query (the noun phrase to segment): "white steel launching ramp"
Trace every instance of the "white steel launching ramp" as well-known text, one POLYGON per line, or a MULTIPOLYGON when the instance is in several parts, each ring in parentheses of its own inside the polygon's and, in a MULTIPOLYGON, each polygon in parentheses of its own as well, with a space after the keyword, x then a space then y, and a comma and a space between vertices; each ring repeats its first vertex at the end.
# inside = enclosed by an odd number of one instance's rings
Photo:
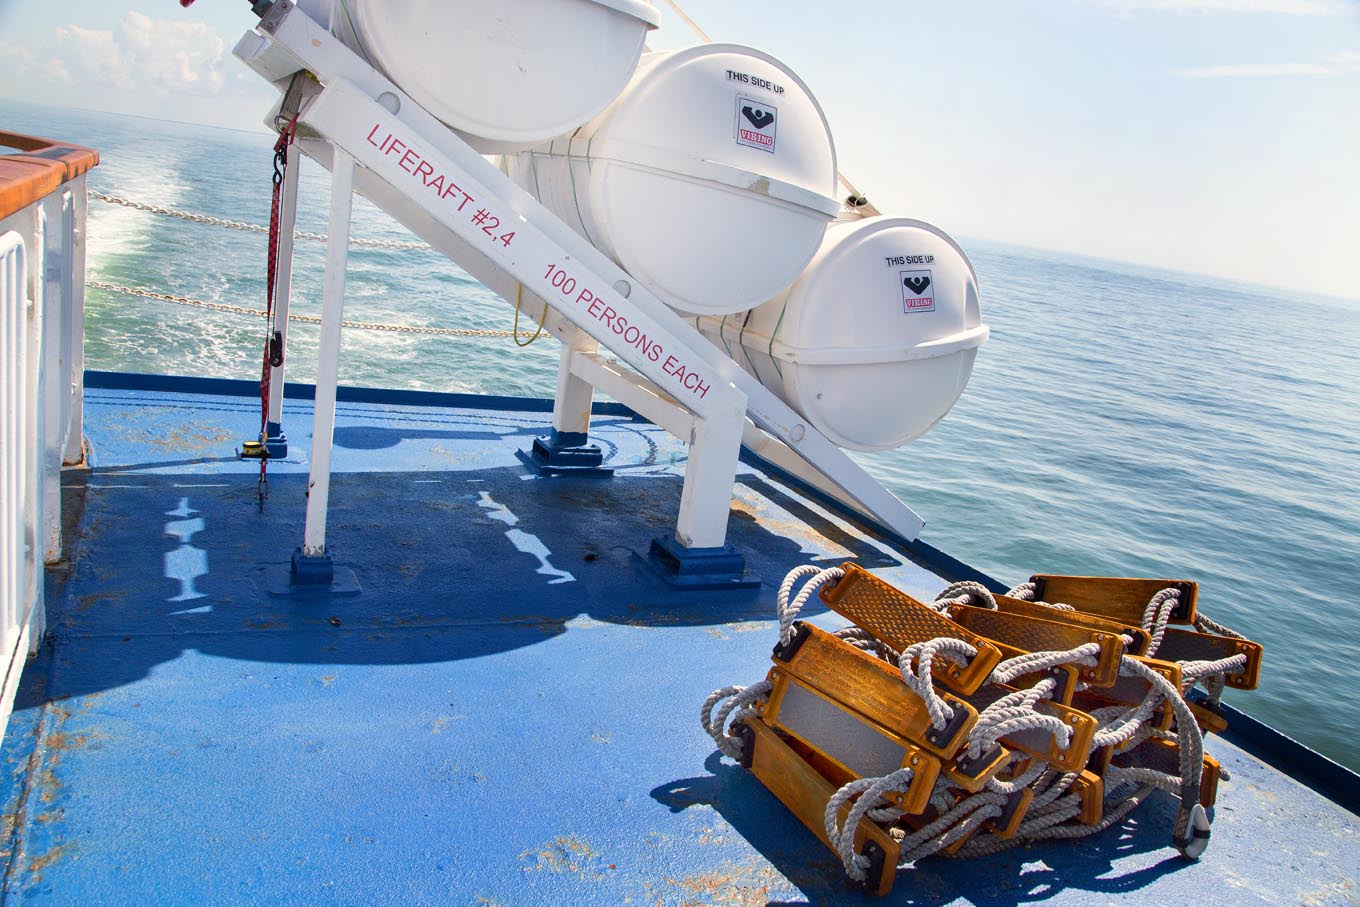
MULTIPOLYGON (((587 442, 592 394, 598 388, 688 443, 690 451, 674 539, 655 547, 683 585, 722 586, 740 582, 741 558, 725 544, 737 461, 743 442, 766 459, 822 489, 910 540, 920 532, 923 521, 831 442, 612 261, 548 211, 454 133, 288 0, 276 0, 234 49, 237 56, 283 92, 284 117, 298 113, 298 146, 333 173, 310 486, 304 544, 294 559, 293 582, 333 583, 333 572, 325 548, 325 520, 352 191, 358 191, 508 301, 532 311, 547 303, 546 327, 563 342, 551 436, 535 445, 534 458, 550 469, 590 457, 587 442)), ((290 225, 296 202, 296 180, 285 182, 283 223, 290 225)), ((287 244, 283 245, 279 265, 286 306, 287 244)), ((278 369, 274 399, 282 397, 282 370, 278 369)))

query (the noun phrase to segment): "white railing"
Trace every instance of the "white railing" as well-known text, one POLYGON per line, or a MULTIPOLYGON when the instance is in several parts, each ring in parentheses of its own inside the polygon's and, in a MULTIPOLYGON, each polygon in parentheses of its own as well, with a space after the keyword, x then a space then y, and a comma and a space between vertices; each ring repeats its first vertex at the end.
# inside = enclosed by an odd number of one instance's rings
POLYGON ((44 566, 62 561, 61 467, 82 462, 84 255, 86 192, 84 172, 93 153, 0 133, 0 143, 35 153, 0 157, 0 333, 0 676, 0 734, 6 726, 25 661, 38 650, 45 629, 44 566), (87 161, 70 164, 84 152, 87 161))

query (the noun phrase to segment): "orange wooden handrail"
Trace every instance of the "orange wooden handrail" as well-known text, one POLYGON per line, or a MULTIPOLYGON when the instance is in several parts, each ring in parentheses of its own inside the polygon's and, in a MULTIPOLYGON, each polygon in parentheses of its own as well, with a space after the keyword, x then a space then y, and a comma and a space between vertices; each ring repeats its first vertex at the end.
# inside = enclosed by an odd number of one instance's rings
POLYGON ((56 142, 33 136, 0 130, 0 145, 18 149, 18 154, 0 155, 0 219, 6 218, 59 188, 62 184, 87 172, 99 163, 98 151, 81 146, 56 142))

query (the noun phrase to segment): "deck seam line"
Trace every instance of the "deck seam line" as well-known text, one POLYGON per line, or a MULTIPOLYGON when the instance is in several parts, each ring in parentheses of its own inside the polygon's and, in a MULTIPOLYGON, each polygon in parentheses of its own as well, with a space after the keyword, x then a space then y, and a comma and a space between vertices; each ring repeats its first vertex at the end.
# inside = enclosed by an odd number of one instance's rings
POLYGON ((9 855, 0 884, 0 907, 8 903, 13 877, 22 857, 29 820, 29 805, 36 781, 39 775, 45 751, 42 741, 48 734, 54 704, 49 700, 42 704, 39 718, 34 724, 32 749, 25 763, 23 786, 16 800, 12 825, 8 838, 9 855))

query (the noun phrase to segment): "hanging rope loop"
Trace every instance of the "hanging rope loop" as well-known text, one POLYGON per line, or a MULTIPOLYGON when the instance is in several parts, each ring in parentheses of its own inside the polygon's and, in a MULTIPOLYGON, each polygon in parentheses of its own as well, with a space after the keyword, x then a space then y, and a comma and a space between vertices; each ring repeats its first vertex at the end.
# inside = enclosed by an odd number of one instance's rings
POLYGON ((794 622, 807 601, 818 589, 843 577, 845 572, 839 567, 822 569, 814 565, 807 564, 794 568, 786 577, 779 590, 777 600, 777 611, 780 627, 780 643, 787 644, 792 640, 794 622), (797 595, 791 598, 794 587, 801 581, 805 581, 797 595))

